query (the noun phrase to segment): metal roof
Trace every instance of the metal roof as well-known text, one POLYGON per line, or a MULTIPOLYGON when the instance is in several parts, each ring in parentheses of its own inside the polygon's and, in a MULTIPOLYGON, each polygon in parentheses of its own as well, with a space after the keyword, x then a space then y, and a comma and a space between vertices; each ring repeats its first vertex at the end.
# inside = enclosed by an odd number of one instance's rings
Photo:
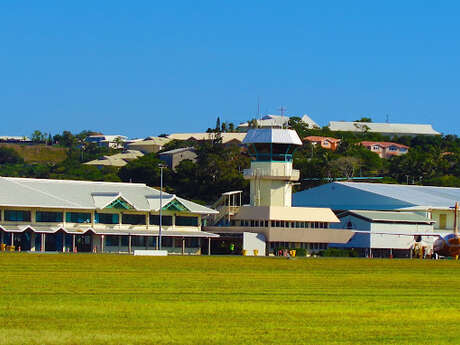
POLYGON ((392 134, 423 135, 438 135, 442 134, 434 130, 430 124, 410 124, 390 123, 356 122, 334 121, 330 121, 329 126, 330 131, 342 131, 361 132, 366 131, 371 132, 392 134))
POLYGON ((341 218, 348 214, 355 215, 361 218, 364 218, 373 222, 380 222, 403 223, 413 223, 432 224, 436 222, 428 218, 412 212, 403 212, 381 211, 357 210, 350 210, 339 215, 338 217, 341 218))
POLYGON ((158 155, 169 155, 184 152, 189 151, 193 151, 195 150, 194 147, 186 147, 184 148, 180 148, 167 151, 158 153, 158 155))
POLYGON ((293 205, 300 206, 329 207, 336 210, 362 209, 389 210, 413 208, 417 206, 421 209, 437 208, 440 209, 448 209, 454 205, 456 201, 460 201, 460 188, 410 185, 387 184, 377 183, 351 182, 334 182, 293 194, 293 205))
MULTIPOLYGON (((144 184, 133 183, 103 182, 63 180, 0 177, 0 206, 25 207, 81 209, 91 210, 96 209, 104 204, 110 203, 110 198, 113 202, 120 197, 129 202, 137 211, 156 211, 159 207, 159 191, 144 184)), ((163 206, 174 199, 182 203, 191 213, 210 214, 217 212, 211 209, 168 193, 163 193, 163 206)))
MULTIPOLYGON (((256 120, 259 127, 284 127, 288 125, 290 117, 289 116, 273 115, 266 115, 259 119, 256 120)), ((313 121, 306 113, 300 119, 311 128, 319 128, 318 124, 313 121)), ((245 128, 249 127, 249 122, 244 122, 237 127, 241 128, 245 128)))
POLYGON ((248 131, 246 136, 243 141, 244 144, 259 143, 269 143, 286 144, 297 145, 301 146, 302 142, 296 132, 296 131, 288 129, 270 128, 261 128, 257 129, 252 129, 248 131))

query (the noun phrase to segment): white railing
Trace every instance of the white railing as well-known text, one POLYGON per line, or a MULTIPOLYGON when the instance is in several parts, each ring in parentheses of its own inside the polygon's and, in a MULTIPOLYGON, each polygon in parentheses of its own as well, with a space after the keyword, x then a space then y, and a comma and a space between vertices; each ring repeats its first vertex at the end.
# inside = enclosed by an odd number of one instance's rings
POLYGON ((257 168, 253 169, 244 169, 243 176, 247 178, 252 177, 270 177, 288 179, 298 180, 300 177, 300 171, 296 169, 286 168, 257 168))

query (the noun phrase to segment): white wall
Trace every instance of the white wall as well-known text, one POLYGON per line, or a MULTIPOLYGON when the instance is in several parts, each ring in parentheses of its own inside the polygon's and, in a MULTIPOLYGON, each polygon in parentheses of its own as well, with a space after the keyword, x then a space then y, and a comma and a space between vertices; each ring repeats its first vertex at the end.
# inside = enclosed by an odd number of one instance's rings
POLYGON ((243 247, 242 249, 247 251, 247 255, 249 256, 253 256, 254 254, 254 249, 258 250, 258 256, 265 256, 266 254, 266 240, 264 235, 259 233, 255 233, 243 232, 243 247))

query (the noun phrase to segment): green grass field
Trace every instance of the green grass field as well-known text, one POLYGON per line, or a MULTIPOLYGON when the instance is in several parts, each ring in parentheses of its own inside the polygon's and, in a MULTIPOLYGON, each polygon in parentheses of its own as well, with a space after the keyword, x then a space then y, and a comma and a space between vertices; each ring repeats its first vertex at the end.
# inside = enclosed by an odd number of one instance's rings
POLYGON ((139 257, 118 255, 26 254, 5 253, 0 255, 0 344, 292 344, 459 344, 460 320, 458 294, 460 290, 459 262, 451 260, 439 261, 364 259, 300 259, 232 257, 139 257))

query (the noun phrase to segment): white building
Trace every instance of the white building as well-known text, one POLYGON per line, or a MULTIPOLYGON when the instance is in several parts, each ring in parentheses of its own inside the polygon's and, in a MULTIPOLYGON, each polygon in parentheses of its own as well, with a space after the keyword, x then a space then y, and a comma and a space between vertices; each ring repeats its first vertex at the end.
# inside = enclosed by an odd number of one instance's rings
POLYGON ((390 136, 405 136, 428 135, 441 135, 441 133, 434 130, 430 124, 411 124, 389 123, 358 122, 330 121, 329 128, 332 131, 357 132, 364 133, 364 132, 375 133, 390 136))
MULTIPOLYGON (((262 128, 287 128, 289 122, 290 116, 270 115, 265 115, 260 119, 256 119, 257 123, 257 127, 262 128)), ((319 128, 319 125, 315 122, 306 114, 301 117, 301 120, 310 128, 319 128)), ((247 131, 250 127, 249 122, 245 122, 240 124, 237 128, 243 131, 247 131)))
POLYGON ((124 142, 128 139, 126 136, 120 135, 105 135, 101 134, 99 135, 91 135, 87 137, 86 137, 85 141, 89 143, 94 143, 98 145, 99 146, 103 146, 116 149, 121 148, 123 148, 124 144, 124 142))
POLYGON ((454 213, 452 208, 456 202, 460 200, 460 188, 389 184, 352 182, 333 182, 293 194, 293 202, 294 206, 329 207, 338 212, 350 210, 390 210, 402 212, 415 212, 434 221, 434 229, 441 231, 453 231, 454 225, 454 213))
MULTIPOLYGON (((412 247, 415 241, 414 236, 397 235, 401 234, 434 233, 433 228, 434 221, 428 218, 412 212, 377 211, 359 210, 350 210, 337 215, 341 223, 331 225, 338 228, 361 231, 354 235, 348 243, 344 244, 336 244, 335 247, 350 248, 358 250, 362 256, 386 257, 390 256, 402 257, 406 257, 410 255, 409 251, 412 247)), ((435 237, 423 237, 425 243, 432 246, 435 237)))
POLYGON ((160 200, 160 192, 143 184, 35 179, 0 177, 0 243, 29 251, 53 251, 104 252, 131 253, 136 249, 155 249, 158 245, 160 226, 160 207, 162 211, 162 247, 172 253, 193 254, 200 254, 202 248, 208 248, 210 238, 219 236, 201 231, 203 217, 217 211, 164 192, 160 200))

